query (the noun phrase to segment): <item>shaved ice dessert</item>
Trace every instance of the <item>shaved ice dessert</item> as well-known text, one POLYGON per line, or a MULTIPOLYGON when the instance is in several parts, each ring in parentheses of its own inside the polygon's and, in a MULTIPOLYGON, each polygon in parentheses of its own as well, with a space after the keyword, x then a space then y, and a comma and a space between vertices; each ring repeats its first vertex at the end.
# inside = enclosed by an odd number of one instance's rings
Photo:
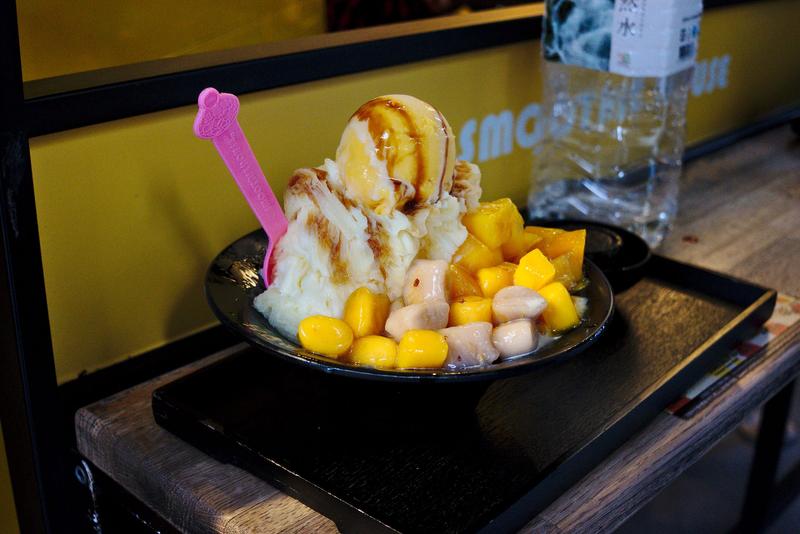
POLYGON ((254 305, 282 335, 321 355, 357 364, 385 368, 456 368, 490 364, 499 359, 530 353, 542 339, 572 328, 581 321, 569 292, 583 284, 582 264, 585 232, 524 226, 518 210, 509 199, 481 203, 481 170, 472 163, 455 160, 455 137, 446 119, 436 108, 410 95, 387 95, 366 102, 352 116, 345 127, 336 154, 318 167, 298 169, 291 177, 284 198, 284 210, 289 223, 285 236, 275 245, 273 283, 254 300, 254 305))

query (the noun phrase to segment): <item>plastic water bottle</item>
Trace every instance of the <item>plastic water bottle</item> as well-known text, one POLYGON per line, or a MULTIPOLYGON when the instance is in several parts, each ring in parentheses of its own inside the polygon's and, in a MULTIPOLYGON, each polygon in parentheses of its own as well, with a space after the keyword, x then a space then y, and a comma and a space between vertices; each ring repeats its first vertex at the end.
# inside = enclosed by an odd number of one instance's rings
POLYGON ((653 247, 659 244, 668 231, 677 211, 678 185, 684 146, 685 112, 695 55, 702 5, 700 0, 548 0, 543 38, 544 68, 544 102, 548 115, 548 136, 539 148, 528 204, 530 216, 534 218, 564 218, 602 221, 628 228, 641 236, 653 247))

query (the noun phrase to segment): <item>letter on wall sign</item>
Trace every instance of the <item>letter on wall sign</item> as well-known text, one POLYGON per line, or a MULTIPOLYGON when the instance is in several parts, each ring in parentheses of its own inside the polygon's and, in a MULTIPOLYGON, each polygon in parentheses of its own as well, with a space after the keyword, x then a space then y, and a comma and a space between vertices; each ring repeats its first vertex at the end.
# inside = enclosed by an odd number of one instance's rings
POLYGON ((476 130, 477 122, 475 119, 470 119, 465 122, 460 131, 457 139, 461 147, 461 152, 457 159, 468 161, 473 161, 475 157, 475 152, 474 135, 476 130))
POLYGON ((543 132, 542 121, 540 120, 541 110, 540 106, 536 103, 532 103, 523 108, 517 119, 516 128, 516 141, 519 146, 526 149, 531 148, 542 139, 543 132), (528 123, 533 121, 533 127, 529 129, 528 123))
POLYGON ((485 117, 481 123, 479 135, 479 151, 478 158, 481 162, 511 153, 513 146, 513 134, 514 118, 512 112, 508 110, 504 110, 498 115, 490 114, 485 117))

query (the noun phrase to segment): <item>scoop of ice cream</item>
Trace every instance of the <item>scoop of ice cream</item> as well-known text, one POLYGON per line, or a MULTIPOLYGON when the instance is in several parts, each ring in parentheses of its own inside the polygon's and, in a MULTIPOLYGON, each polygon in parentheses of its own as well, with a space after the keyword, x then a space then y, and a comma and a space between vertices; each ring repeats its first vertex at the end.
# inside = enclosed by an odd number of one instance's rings
POLYGON ((335 161, 327 160, 321 167, 296 170, 284 197, 285 212, 289 222, 288 232, 276 245, 274 279, 267 290, 255 299, 254 304, 285 337, 294 338, 301 320, 311 315, 342 316, 345 302, 352 291, 360 287, 386 294, 392 302, 401 301, 406 275, 414 259, 449 261, 468 235, 460 217, 480 196, 480 173, 476 166, 454 161, 455 148, 452 131, 443 116, 433 107, 413 97, 395 95, 376 98, 365 104, 352 116, 345 129, 335 161))
POLYGON ((358 109, 347 124, 337 150, 336 159, 348 196, 380 214, 385 214, 396 208, 401 209, 410 201, 420 204, 434 204, 451 189, 455 162, 455 145, 453 132, 443 115, 435 108, 417 98, 406 95, 387 95, 370 100, 358 109))

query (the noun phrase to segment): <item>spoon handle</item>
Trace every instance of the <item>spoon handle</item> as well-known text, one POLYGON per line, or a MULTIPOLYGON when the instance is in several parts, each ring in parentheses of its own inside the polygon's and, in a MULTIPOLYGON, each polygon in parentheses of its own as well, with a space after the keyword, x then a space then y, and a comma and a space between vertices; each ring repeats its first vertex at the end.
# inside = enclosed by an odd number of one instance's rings
POLYGON ((269 238, 265 261, 264 277, 269 285, 270 270, 267 266, 276 242, 286 233, 288 222, 283 211, 262 170, 237 120, 239 105, 238 99, 234 94, 220 93, 215 88, 206 88, 198 97, 198 111, 194 124, 194 132, 197 137, 211 140, 231 173, 254 214, 269 238))

